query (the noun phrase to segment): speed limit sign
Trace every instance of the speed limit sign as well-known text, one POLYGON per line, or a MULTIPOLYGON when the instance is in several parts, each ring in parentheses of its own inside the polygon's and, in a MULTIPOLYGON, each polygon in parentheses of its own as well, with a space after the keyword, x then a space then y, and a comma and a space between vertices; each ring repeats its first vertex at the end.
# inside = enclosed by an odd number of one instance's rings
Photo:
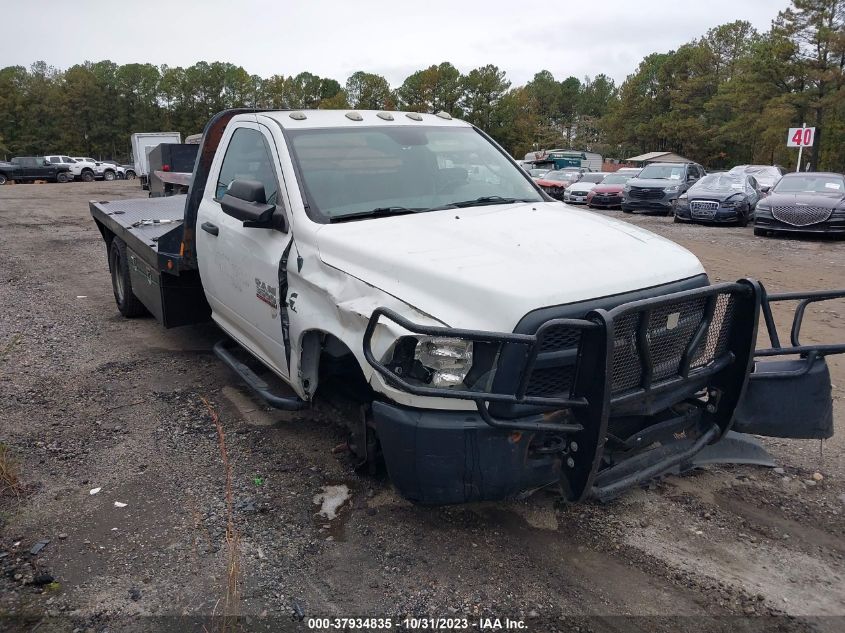
POLYGON ((787 147, 810 147, 814 145, 815 127, 804 127, 802 128, 789 128, 787 143, 787 147))

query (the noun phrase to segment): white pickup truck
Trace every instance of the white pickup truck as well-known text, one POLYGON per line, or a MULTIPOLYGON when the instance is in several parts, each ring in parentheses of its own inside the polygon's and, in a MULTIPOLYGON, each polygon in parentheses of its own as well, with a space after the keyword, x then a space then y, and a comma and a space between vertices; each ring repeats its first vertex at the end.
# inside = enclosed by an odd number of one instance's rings
POLYGON ((214 351, 269 405, 300 410, 321 397, 343 397, 361 414, 349 418, 350 448, 360 466, 384 463, 397 490, 415 502, 437 504, 512 497, 536 488, 557 485, 567 502, 609 497, 654 477, 720 458, 720 446, 743 444, 736 431, 795 438, 825 438, 833 433, 830 379, 824 355, 845 352, 845 345, 802 345, 799 340, 803 308, 809 302, 845 296, 845 291, 772 296, 752 279, 712 285, 698 259, 680 246, 629 224, 571 208, 546 196, 500 147, 479 129, 449 116, 398 112, 229 110, 216 115, 206 127, 187 196, 90 203, 91 212, 105 240, 117 307, 128 318, 150 312, 167 328, 213 319, 227 336, 214 351), (790 345, 781 345, 769 305, 778 300, 800 300, 790 345), (293 393, 279 395, 257 374, 263 371, 287 383, 293 393), (771 347, 754 350, 761 314, 769 331, 771 347))

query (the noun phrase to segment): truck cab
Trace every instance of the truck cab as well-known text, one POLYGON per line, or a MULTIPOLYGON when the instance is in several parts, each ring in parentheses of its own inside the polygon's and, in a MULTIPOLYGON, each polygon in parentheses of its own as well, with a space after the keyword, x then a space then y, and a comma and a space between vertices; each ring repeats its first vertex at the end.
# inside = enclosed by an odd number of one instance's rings
MULTIPOLYGON (((450 503, 511 497, 526 491, 556 484, 567 501, 602 498, 680 466, 733 429, 753 372, 758 315, 770 299, 757 281, 711 284, 700 262, 687 249, 632 225, 568 208, 548 196, 482 131, 445 113, 303 111, 226 111, 207 125, 187 196, 91 203, 91 212, 106 242, 117 305, 126 317, 151 312, 167 327, 188 324, 210 316, 227 336, 214 351, 269 404, 284 409, 304 408, 317 398, 341 396, 361 413, 348 421, 353 456, 361 467, 382 459, 395 485, 404 496, 422 503, 450 503), (291 388, 293 395, 276 395, 233 350, 234 343, 291 388)), ((793 420, 792 436, 829 436, 833 427, 815 424, 831 404, 823 396, 805 425, 793 420)), ((844 346, 815 351, 807 370, 822 386, 827 375, 823 355, 845 350, 844 346)), ((745 423, 765 434, 748 403, 745 423)), ((773 339, 772 356, 790 353, 773 339)))

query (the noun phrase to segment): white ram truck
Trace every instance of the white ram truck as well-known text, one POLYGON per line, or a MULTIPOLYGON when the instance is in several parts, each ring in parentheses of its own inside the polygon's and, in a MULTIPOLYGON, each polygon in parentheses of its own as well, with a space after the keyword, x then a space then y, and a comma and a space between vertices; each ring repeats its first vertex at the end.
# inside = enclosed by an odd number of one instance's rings
POLYGON ((626 488, 697 463, 731 457, 725 446, 743 445, 742 461, 752 460, 737 430, 781 437, 818 438, 832 435, 831 385, 824 355, 845 352, 845 345, 801 345, 799 338, 803 307, 797 311, 791 344, 781 346, 768 303, 794 299, 806 303, 845 295, 845 290, 773 297, 752 279, 711 285, 700 261, 683 247, 629 224, 571 208, 548 197, 483 131, 449 116, 399 112, 228 110, 217 115, 207 124, 187 196, 90 203, 91 212, 105 240, 117 307, 127 318, 151 313, 167 328, 213 319, 227 336, 214 350, 267 404, 284 410, 303 409, 322 397, 341 398, 361 414, 349 417, 350 449, 360 467, 384 463, 397 490, 416 503, 440 504, 504 498, 555 485, 567 501, 612 497, 626 488), (755 350, 760 315, 769 329, 771 347, 755 350), (271 389, 261 372, 290 385, 286 396, 271 389))

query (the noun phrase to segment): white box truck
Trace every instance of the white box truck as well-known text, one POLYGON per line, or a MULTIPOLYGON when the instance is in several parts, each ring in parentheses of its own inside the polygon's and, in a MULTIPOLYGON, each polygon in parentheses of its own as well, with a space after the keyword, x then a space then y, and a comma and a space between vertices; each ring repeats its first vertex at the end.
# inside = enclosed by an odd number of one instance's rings
POLYGON ((132 149, 136 175, 140 178, 142 189, 148 189, 149 167, 149 154, 152 149, 163 143, 181 143, 181 135, 177 132, 159 132, 155 133, 138 133, 132 134, 131 139, 132 149))

